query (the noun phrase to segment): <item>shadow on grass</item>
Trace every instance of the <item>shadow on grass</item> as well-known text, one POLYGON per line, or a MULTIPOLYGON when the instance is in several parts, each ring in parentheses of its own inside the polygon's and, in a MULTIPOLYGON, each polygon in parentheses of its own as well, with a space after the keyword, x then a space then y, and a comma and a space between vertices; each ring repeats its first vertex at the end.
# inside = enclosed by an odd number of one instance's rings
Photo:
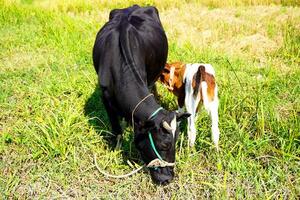
MULTIPOLYGON (((94 128, 99 135, 101 135, 107 145, 111 151, 115 150, 116 144, 116 138, 111 132, 111 128, 108 116, 104 105, 102 101, 102 94, 99 85, 97 85, 94 91, 88 99, 85 104, 84 111, 85 116, 89 118, 89 125, 94 128)), ((131 128, 127 126, 123 127, 123 132, 122 147, 121 147, 124 164, 128 159, 140 163, 141 162, 137 151, 134 146, 134 141, 133 143, 134 136, 131 128)))

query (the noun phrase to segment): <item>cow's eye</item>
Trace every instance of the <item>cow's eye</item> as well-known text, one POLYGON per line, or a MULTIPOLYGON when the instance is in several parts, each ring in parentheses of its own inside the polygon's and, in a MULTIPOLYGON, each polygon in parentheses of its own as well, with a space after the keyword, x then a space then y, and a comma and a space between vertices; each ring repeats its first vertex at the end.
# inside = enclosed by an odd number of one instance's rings
POLYGON ((161 142, 160 148, 161 150, 166 151, 170 149, 171 145, 171 143, 169 142, 163 142, 162 144, 161 142))

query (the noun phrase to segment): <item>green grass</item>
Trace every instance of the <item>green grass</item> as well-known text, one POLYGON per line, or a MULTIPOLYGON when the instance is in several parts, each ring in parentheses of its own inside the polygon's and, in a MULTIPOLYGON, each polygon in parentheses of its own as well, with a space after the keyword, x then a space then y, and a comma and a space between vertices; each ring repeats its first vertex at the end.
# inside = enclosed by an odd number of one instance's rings
MULTIPOLYGON (((139 165, 143 164, 133 143, 133 136, 130 128, 125 129, 122 151, 114 151, 112 146, 108 118, 100 99, 100 93, 97 87, 97 78, 92 65, 91 52, 96 33, 107 20, 110 9, 131 5, 137 1, 101 1, 102 3, 78 0, 68 2, 43 0, 45 1, 0 1, 0 199, 64 198, 145 199, 225 199, 229 198, 242 199, 297 199, 300 195, 300 43, 300 10, 298 1, 228 1, 229 3, 208 0, 202 1, 152 1, 136 2, 143 5, 156 4, 160 11, 160 16, 169 40, 169 61, 200 62, 211 63, 216 69, 219 88, 220 106, 219 110, 221 135, 220 140, 221 151, 217 153, 214 149, 210 137, 210 120, 205 112, 200 113, 197 123, 198 133, 195 148, 188 148, 185 127, 177 144, 176 177, 172 183, 164 187, 153 184, 146 170, 125 180, 113 180, 105 178, 95 169, 92 159, 95 152, 98 156, 98 165, 111 173, 122 174, 133 169, 127 161, 139 165)), ((176 109, 176 99, 159 84, 159 92, 164 95, 160 100, 163 106, 169 109, 176 109)))

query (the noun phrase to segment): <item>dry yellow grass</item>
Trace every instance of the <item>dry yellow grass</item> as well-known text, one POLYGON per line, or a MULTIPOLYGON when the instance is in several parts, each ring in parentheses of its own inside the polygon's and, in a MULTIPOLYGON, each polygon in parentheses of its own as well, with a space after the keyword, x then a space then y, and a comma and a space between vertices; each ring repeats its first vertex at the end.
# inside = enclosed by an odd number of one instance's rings
MULTIPOLYGON (((227 1, 221 0, 129 0, 125 1, 121 0, 67 0, 63 1, 57 0, 42 0, 33 2, 36 5, 41 5, 47 9, 64 11, 73 10, 81 11, 85 10, 89 10, 95 8, 109 8, 124 7, 129 6, 133 4, 152 5, 156 5, 160 10, 168 9, 174 7, 180 8, 183 4, 188 4, 192 3, 212 8, 225 7, 247 6, 268 5, 274 5, 293 6, 300 5, 300 0, 225 0, 227 1)), ((21 0, 3 0, 7 3, 21 2, 21 0)))
POLYGON ((277 51, 283 46, 283 34, 279 31, 285 24, 290 23, 297 27, 300 27, 300 7, 284 7, 277 5, 281 3, 286 5, 293 4, 297 5, 299 1, 259 0, 232 0, 228 1, 212 0, 205 0, 176 1, 168 0, 160 1, 156 0, 144 1, 136 1, 132 0, 124 2, 119 0, 114 0, 110 1, 104 0, 89 0, 85 1, 79 0, 72 1, 46 0, 42 1, 35 1, 33 5, 45 9, 54 11, 65 12, 70 16, 80 18, 91 22, 95 22, 99 23, 99 27, 108 20, 108 13, 113 8, 129 6, 136 3, 143 5, 153 5, 157 6, 160 12, 160 16, 170 42, 182 46, 189 44, 194 48, 200 50, 207 48, 217 52, 233 56, 243 56, 255 59, 261 62, 265 63, 268 55, 277 51), (244 5, 256 5, 249 7, 244 5))
POLYGON ((246 8, 209 9, 197 4, 187 4, 180 9, 174 8, 160 14, 170 41, 182 45, 186 43, 190 43, 195 47, 200 49, 207 48, 211 48, 219 52, 240 56, 239 55, 254 57, 263 59, 265 54, 277 50, 282 46, 283 40, 283 35, 280 33, 274 33, 274 36, 270 38, 268 34, 272 34, 269 29, 273 25, 275 31, 289 21, 295 24, 300 20, 300 8, 287 8, 283 14, 281 11, 282 7, 274 6, 269 7, 261 6, 246 8))

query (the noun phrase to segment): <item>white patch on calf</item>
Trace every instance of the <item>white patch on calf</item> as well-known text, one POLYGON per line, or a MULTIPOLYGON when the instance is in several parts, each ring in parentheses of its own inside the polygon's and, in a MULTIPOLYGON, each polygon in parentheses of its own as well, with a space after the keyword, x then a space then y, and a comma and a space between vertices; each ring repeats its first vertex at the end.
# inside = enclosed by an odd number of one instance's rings
POLYGON ((197 72, 200 65, 196 63, 197 64, 188 64, 186 65, 186 69, 184 74, 185 88, 185 105, 186 109, 191 115, 188 119, 188 131, 189 145, 192 146, 194 145, 196 137, 196 129, 195 125, 196 117, 196 110, 198 105, 200 101, 200 99, 199 95, 194 96, 193 94, 194 92, 194 88, 192 87, 193 79, 194 76, 197 72))
POLYGON ((204 81, 201 82, 202 95, 203 103, 205 108, 209 113, 209 102, 207 92, 208 86, 206 82, 204 81))
POLYGON ((173 65, 170 69, 169 84, 169 89, 172 90, 174 89, 173 86, 174 83, 173 82, 175 72, 175 68, 173 65))
POLYGON ((195 63, 191 64, 186 64, 186 69, 184 75, 184 77, 185 79, 186 71, 191 69, 188 68, 194 68, 194 69, 190 71, 194 71, 197 67, 197 70, 192 74, 195 74, 200 66, 204 66, 205 68, 205 72, 214 76, 215 78, 215 71, 211 64, 198 63, 195 63))
POLYGON ((218 106, 219 102, 217 94, 217 84, 215 87, 214 95, 214 99, 211 103, 210 101, 210 107, 209 105, 210 112, 212 123, 212 139, 217 149, 218 149, 218 144, 220 132, 218 126, 218 106))
POLYGON ((205 67, 205 72, 214 76, 215 78, 215 71, 211 64, 199 64, 202 65, 205 67))
POLYGON ((204 80, 201 84, 202 92, 203 104, 206 110, 209 114, 211 116, 212 126, 211 125, 212 133, 212 139, 217 149, 218 149, 218 144, 220 132, 218 126, 218 108, 217 85, 215 86, 214 91, 214 96, 213 101, 209 102, 207 92, 207 84, 204 80))

